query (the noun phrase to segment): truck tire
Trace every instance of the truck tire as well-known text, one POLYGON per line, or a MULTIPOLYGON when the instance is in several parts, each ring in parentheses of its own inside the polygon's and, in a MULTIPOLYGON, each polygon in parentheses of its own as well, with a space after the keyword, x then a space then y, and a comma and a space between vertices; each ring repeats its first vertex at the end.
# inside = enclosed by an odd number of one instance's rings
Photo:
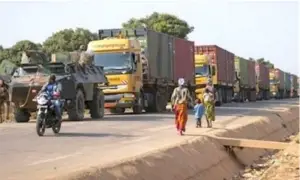
POLYGON ((221 106, 222 104, 222 98, 223 100, 222 93, 222 89, 218 89, 217 92, 217 97, 218 95, 217 99, 220 101, 216 101, 215 106, 221 106))
POLYGON ((96 119, 103 118, 104 114, 104 96, 103 92, 97 89, 96 88, 94 94, 93 99, 89 104, 90 114, 92 119, 96 119))
POLYGON ((149 106, 145 108, 145 111, 148 112, 162 112, 166 109, 167 103, 167 101, 165 97, 161 96, 161 93, 157 91, 158 92, 155 92, 153 96, 154 96, 153 103, 149 106))
POLYGON ((30 118, 30 113, 25 109, 18 108, 14 108, 14 117, 16 122, 21 123, 29 122, 30 118))
POLYGON ((144 108, 144 100, 143 95, 144 94, 140 93, 139 92, 137 101, 136 103, 133 107, 133 113, 136 114, 141 114, 144 108))
POLYGON ((79 121, 83 120, 84 116, 85 106, 84 102, 85 103, 84 95, 81 89, 78 89, 76 94, 76 98, 73 102, 72 100, 72 105, 68 109, 67 111, 69 119, 72 120, 79 121))

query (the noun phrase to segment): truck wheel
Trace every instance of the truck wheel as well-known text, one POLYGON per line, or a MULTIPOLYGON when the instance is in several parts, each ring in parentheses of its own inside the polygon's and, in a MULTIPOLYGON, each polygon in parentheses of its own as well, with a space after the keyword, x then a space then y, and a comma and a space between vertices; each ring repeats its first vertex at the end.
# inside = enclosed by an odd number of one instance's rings
POLYGON ((161 97, 160 93, 158 91, 153 94, 154 98, 152 103, 147 107, 145 107, 145 111, 148 112, 162 112, 164 108, 163 109, 164 104, 165 104, 166 107, 167 103, 164 103, 164 101, 165 98, 161 97))
POLYGON ((222 98, 223 100, 222 93, 222 89, 218 89, 217 92, 217 98, 218 102, 217 100, 215 104, 217 106, 221 106, 222 104, 222 98))
POLYGON ((95 119, 99 118, 103 118, 104 114, 104 96, 103 92, 97 89, 95 89, 93 100, 89 103, 90 111, 91 118, 95 119))
POLYGON ((84 116, 85 105, 84 103, 85 101, 83 92, 80 89, 77 91, 76 98, 73 102, 72 100, 72 104, 70 108, 68 108, 67 112, 70 120, 80 121, 83 120, 84 116))
POLYGON ((155 112, 162 112, 166 110, 167 102, 166 98, 165 97, 167 96, 163 96, 160 92, 156 92, 155 97, 155 112))
POLYGON ((144 101, 143 94, 141 93, 139 93, 139 96, 136 103, 133 108, 133 113, 136 114, 141 114, 143 110, 144 106, 144 101))
POLYGON ((29 122, 30 118, 30 113, 25 109, 18 108, 14 108, 14 117, 16 122, 21 123, 29 122))

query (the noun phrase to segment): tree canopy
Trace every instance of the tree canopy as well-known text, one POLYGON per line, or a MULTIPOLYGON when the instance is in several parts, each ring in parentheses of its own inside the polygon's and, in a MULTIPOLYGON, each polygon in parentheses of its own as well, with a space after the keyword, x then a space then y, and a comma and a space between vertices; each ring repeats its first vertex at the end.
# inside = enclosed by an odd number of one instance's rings
POLYGON ((57 32, 53 34, 48 38, 46 40, 43 44, 43 49, 48 53, 60 52, 67 51, 71 51, 78 50, 81 45, 87 45, 91 40, 95 40, 97 37, 95 34, 86 29, 80 28, 78 28, 74 30, 72 29, 65 29, 57 32))
POLYGON ((123 28, 142 28, 142 27, 154 30, 155 31, 164 33, 172 35, 176 37, 182 38, 186 38, 189 33, 193 32, 194 28, 194 27, 189 25, 185 20, 180 19, 174 15, 169 14, 165 13, 159 13, 155 12, 148 16, 139 19, 133 18, 130 19, 126 22, 122 24, 123 28))
MULTIPOLYGON (((4 59, 15 64, 19 64, 20 63, 22 51, 27 50, 42 50, 48 54, 60 52, 67 52, 74 51, 79 49, 81 45, 87 45, 91 41, 97 39, 97 33, 92 32, 87 29, 81 28, 72 29, 68 28, 70 29, 65 29, 55 32, 44 41, 43 44, 35 43, 29 40, 22 40, 18 42, 9 48, 5 48, 0 44, 0 64, 4 59)), ((182 38, 186 38, 194 29, 194 27, 188 24, 185 20, 181 19, 176 16, 171 14, 155 12, 147 16, 140 18, 131 18, 126 22, 122 24, 122 27, 131 29, 144 27, 159 32, 165 33, 177 37, 182 38)), ((270 61, 267 61, 263 58, 255 59, 250 57, 249 60, 256 61, 265 64, 270 67, 275 67, 270 61)))
POLYGON ((264 58, 260 58, 256 60, 257 62, 265 65, 269 68, 274 68, 274 64, 269 61, 270 60, 265 60, 264 58))
POLYGON ((12 62, 17 64, 19 63, 21 59, 22 51, 29 50, 41 50, 42 46, 41 44, 37 44, 31 41, 27 40, 23 40, 21 41, 20 41, 15 44, 10 48, 2 48, 2 50, 0 52, 0 62, 2 62, 4 60, 8 60, 12 62))

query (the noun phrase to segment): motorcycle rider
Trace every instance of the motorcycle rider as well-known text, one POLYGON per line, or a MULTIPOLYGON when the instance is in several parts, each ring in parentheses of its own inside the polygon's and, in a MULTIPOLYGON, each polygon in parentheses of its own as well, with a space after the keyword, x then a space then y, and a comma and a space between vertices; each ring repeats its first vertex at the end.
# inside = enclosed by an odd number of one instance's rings
POLYGON ((50 97, 49 100, 51 100, 51 104, 52 102, 55 108, 55 112, 57 120, 61 121, 61 104, 60 97, 55 97, 58 95, 60 95, 61 89, 61 84, 57 82, 56 81, 56 77, 55 75, 51 75, 49 78, 49 80, 42 88, 39 93, 46 92, 49 96, 50 97))

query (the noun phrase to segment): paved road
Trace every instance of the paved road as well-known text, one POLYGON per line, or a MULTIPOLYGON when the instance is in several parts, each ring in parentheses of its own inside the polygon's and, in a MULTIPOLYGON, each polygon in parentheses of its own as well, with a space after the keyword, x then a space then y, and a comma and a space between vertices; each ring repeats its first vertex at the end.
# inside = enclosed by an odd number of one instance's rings
MULTIPOLYGON (((61 174, 73 172, 80 169, 110 163, 125 158, 148 152, 152 150, 177 143, 192 137, 188 133, 195 132, 205 132, 205 129, 195 129, 195 122, 191 115, 187 126, 187 135, 182 137, 176 136, 173 119, 174 115, 170 113, 162 114, 147 114, 135 115, 131 114, 121 115, 107 115, 103 120, 95 121, 87 120, 80 122, 75 122, 65 121, 62 126, 61 132, 58 136, 53 135, 52 130, 48 129, 44 137, 38 137, 35 132, 35 122, 23 124, 0 124, 0 179, 11 180, 41 179, 61 174)), ((279 111, 283 110, 290 106, 294 106, 298 103, 297 99, 291 99, 279 101, 274 100, 251 103, 237 103, 228 104, 217 108, 217 120, 214 126, 217 127, 223 126, 233 118, 239 116, 258 111, 268 111, 272 110, 279 111)))

